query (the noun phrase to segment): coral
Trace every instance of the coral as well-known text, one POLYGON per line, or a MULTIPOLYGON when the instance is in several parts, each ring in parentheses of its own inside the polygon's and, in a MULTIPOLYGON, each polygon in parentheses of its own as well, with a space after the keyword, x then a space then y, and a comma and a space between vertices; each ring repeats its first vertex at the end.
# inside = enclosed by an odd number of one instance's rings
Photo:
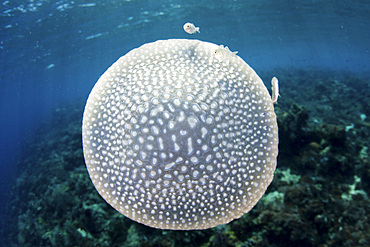
POLYGON ((276 172, 276 174, 280 174, 283 176, 279 179, 282 181, 288 184, 289 185, 298 183, 301 177, 300 175, 292 174, 290 168, 288 168, 288 169, 280 171, 280 170, 276 172))
POLYGON ((361 120, 359 113, 370 114, 368 105, 370 101, 369 95, 356 88, 368 89, 369 81, 353 76, 333 74, 328 72, 283 70, 271 75, 278 75, 281 86, 281 97, 276 108, 280 131, 280 153, 278 159, 278 167, 274 179, 263 198, 249 213, 228 224, 202 231, 164 231, 147 227, 124 217, 109 206, 99 195, 94 188, 86 170, 82 155, 81 144, 81 107, 69 106, 61 107, 27 146, 30 150, 24 154, 20 161, 23 172, 14 186, 14 199, 9 206, 14 219, 6 224, 10 227, 2 234, 9 237, 7 246, 166 246, 240 246, 304 246, 370 246, 370 206, 368 196, 370 192, 370 166, 368 151, 370 136, 368 122, 361 120), (353 123, 353 128, 346 130, 353 123))
POLYGON ((356 188, 357 184, 361 182, 361 178, 357 177, 359 176, 354 176, 354 183, 351 185, 349 185, 349 189, 348 193, 342 193, 341 198, 344 200, 351 201, 355 195, 361 195, 367 200, 368 198, 367 193, 363 190, 357 190, 356 188))

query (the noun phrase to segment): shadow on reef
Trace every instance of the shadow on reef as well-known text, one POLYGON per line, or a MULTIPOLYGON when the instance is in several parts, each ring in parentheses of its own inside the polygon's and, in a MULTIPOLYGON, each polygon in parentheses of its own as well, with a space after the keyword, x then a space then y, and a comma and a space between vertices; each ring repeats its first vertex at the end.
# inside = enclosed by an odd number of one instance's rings
POLYGON ((291 69, 264 73, 267 79, 271 75, 278 75, 281 89, 281 97, 276 108, 280 137, 278 165, 274 180, 261 200, 249 213, 228 224, 201 231, 173 231, 153 229, 129 220, 110 207, 98 194, 90 180, 83 159, 81 144, 81 123, 82 109, 75 106, 66 106, 55 110, 54 116, 28 144, 28 150, 18 164, 23 170, 14 187, 14 199, 10 205, 13 219, 3 233, 8 237, 9 246, 161 246, 165 247, 178 246, 245 246, 370 246, 370 206, 368 202, 370 165, 369 160, 369 110, 369 80, 346 74, 341 75, 323 71, 304 71, 291 69), (360 87, 363 91, 358 93, 360 87))

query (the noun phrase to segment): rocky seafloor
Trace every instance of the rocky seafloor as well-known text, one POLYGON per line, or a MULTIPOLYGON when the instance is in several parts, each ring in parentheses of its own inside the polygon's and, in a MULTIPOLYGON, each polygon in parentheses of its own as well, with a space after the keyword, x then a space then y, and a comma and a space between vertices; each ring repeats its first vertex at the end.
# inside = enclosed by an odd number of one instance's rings
POLYGON ((161 246, 165 247, 178 246, 319 246, 370 246, 370 205, 369 201, 370 177, 370 161, 369 157, 370 137, 370 82, 369 77, 344 72, 338 73, 331 71, 284 69, 261 74, 264 81, 269 82, 271 77, 276 75, 279 79, 281 97, 275 107, 278 119, 280 141, 279 146, 278 167, 273 181, 263 198, 250 212, 228 224, 201 231, 175 231, 154 229, 135 222, 123 216, 112 208, 101 198, 90 180, 83 159, 81 139, 81 130, 82 108, 71 105, 56 109, 51 119, 45 122, 38 135, 28 141, 27 148, 19 162, 22 172, 14 186, 11 204, 8 205, 11 215, 7 228, 2 230, 8 246, 161 246))

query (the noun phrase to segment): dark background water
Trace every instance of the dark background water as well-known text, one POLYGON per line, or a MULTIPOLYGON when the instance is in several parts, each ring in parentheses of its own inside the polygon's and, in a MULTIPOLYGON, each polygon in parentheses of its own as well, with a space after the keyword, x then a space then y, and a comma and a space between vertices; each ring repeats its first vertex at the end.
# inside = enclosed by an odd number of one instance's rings
MULTIPOLYGON (((253 68, 257 71, 294 67, 303 69, 314 68, 361 73, 370 73, 370 1, 361 0, 324 1, 318 0, 305 1, 282 0, 236 1, 227 0, 217 1, 143 0, 121 1, 86 1, 78 0, 72 1, 25 0, 21 1, 1 1, 0 6, 0 57, 1 79, 0 84, 0 202, 4 204, 17 175, 22 171, 22 164, 17 163, 20 154, 29 148, 24 144, 61 104, 68 102, 76 102, 81 108, 81 115, 86 100, 91 89, 101 74, 115 61, 130 50, 143 44, 160 39, 179 38, 193 38, 229 46, 232 51, 239 51, 239 55, 253 68), (183 23, 193 22, 200 27, 201 34, 189 35, 182 30, 183 23)), ((32 145, 32 141, 28 141, 27 145, 32 145)), ((2 214, 6 213, 1 206, 2 214)))

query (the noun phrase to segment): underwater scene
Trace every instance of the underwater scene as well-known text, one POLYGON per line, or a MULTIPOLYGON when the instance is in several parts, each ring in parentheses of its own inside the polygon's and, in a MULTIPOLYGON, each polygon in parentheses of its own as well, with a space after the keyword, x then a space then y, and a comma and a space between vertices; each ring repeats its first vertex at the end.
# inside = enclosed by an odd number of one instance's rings
POLYGON ((0 69, 0 246, 117 246, 146 247, 199 246, 203 247, 230 246, 370 246, 370 2, 365 0, 277 0, 156 0, 20 0, 14 1, 2 0, 0 4, 0 69))

